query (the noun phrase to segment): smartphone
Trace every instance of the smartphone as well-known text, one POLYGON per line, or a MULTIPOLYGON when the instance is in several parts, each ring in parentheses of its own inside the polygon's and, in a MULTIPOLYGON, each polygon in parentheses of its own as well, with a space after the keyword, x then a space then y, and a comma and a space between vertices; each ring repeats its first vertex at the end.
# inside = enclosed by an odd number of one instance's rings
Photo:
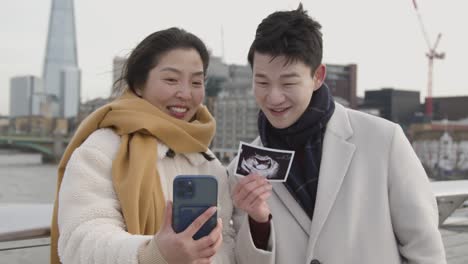
MULTIPOLYGON (((212 206, 217 206, 218 194, 218 183, 215 177, 207 175, 179 175, 175 177, 173 184, 173 208, 172 225, 175 232, 178 233, 184 231, 195 219, 212 206)), ((196 240, 209 234, 217 226, 217 211, 199 230, 193 237, 196 240)))

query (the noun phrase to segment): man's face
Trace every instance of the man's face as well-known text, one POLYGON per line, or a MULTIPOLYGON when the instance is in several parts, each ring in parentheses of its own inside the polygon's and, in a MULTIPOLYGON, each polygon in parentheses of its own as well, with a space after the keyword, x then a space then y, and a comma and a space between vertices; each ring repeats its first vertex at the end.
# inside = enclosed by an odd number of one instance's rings
POLYGON ((311 99, 313 92, 321 86, 325 77, 325 67, 323 64, 318 67, 313 78, 311 68, 301 61, 293 62, 286 64, 287 58, 284 56, 279 56, 274 59, 269 55, 255 52, 253 60, 253 88, 257 103, 271 124, 276 128, 287 128, 296 122, 306 109, 311 99))

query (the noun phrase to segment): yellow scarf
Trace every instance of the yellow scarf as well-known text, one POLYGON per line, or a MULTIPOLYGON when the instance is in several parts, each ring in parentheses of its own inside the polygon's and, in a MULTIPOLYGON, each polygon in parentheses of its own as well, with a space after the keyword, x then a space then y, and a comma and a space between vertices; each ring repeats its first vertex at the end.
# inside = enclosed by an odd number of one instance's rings
POLYGON ((56 197, 54 207, 51 231, 51 264, 60 264, 57 250, 59 233, 57 223, 58 195, 61 183, 67 163, 75 149, 79 147, 91 133, 100 128, 112 128, 121 138, 121 143, 116 157, 112 165, 112 175, 113 185, 121 206, 128 233, 135 234, 153 235, 158 231, 162 222, 165 206, 165 202, 156 163, 157 157, 157 140, 161 141, 177 153, 183 153, 206 152, 214 134, 216 122, 205 107, 200 107, 193 122, 188 122, 174 118, 163 112, 145 100, 138 97, 131 92, 127 92, 120 98, 98 109, 90 115, 81 123, 67 147, 59 164, 56 197))

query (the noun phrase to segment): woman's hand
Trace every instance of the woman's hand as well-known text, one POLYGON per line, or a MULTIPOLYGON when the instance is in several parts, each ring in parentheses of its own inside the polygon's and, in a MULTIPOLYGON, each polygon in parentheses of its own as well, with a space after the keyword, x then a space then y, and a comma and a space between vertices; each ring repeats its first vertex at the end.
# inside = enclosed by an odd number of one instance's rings
POLYGON ((271 195, 272 187, 270 183, 262 176, 254 174, 250 174, 242 178, 237 184, 234 189, 233 193, 233 197, 234 205, 238 208, 243 210, 248 213, 251 218, 257 222, 261 223, 265 223, 269 220, 270 210, 268 205, 266 201, 271 195))
POLYGON ((193 237, 203 225, 216 211, 216 207, 212 207, 208 209, 202 214, 185 230, 176 234, 172 227, 172 203, 168 202, 166 206, 164 219, 160 230, 156 236, 156 242, 159 249, 165 260, 170 264, 187 263, 200 264, 211 263, 212 257, 216 254, 222 243, 222 225, 221 218, 218 218, 217 226, 212 230, 210 234, 195 241, 193 237))

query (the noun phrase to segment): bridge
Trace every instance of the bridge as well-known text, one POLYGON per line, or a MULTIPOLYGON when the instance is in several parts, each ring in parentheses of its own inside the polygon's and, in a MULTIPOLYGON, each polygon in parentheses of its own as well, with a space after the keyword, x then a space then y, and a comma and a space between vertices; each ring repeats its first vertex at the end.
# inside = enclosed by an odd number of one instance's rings
POLYGON ((59 160, 64 150, 70 139, 70 138, 59 135, 51 136, 43 136, 21 135, 0 135, 0 148, 5 147, 15 149, 19 149, 32 151, 37 153, 41 153, 45 159, 50 160, 59 160))

